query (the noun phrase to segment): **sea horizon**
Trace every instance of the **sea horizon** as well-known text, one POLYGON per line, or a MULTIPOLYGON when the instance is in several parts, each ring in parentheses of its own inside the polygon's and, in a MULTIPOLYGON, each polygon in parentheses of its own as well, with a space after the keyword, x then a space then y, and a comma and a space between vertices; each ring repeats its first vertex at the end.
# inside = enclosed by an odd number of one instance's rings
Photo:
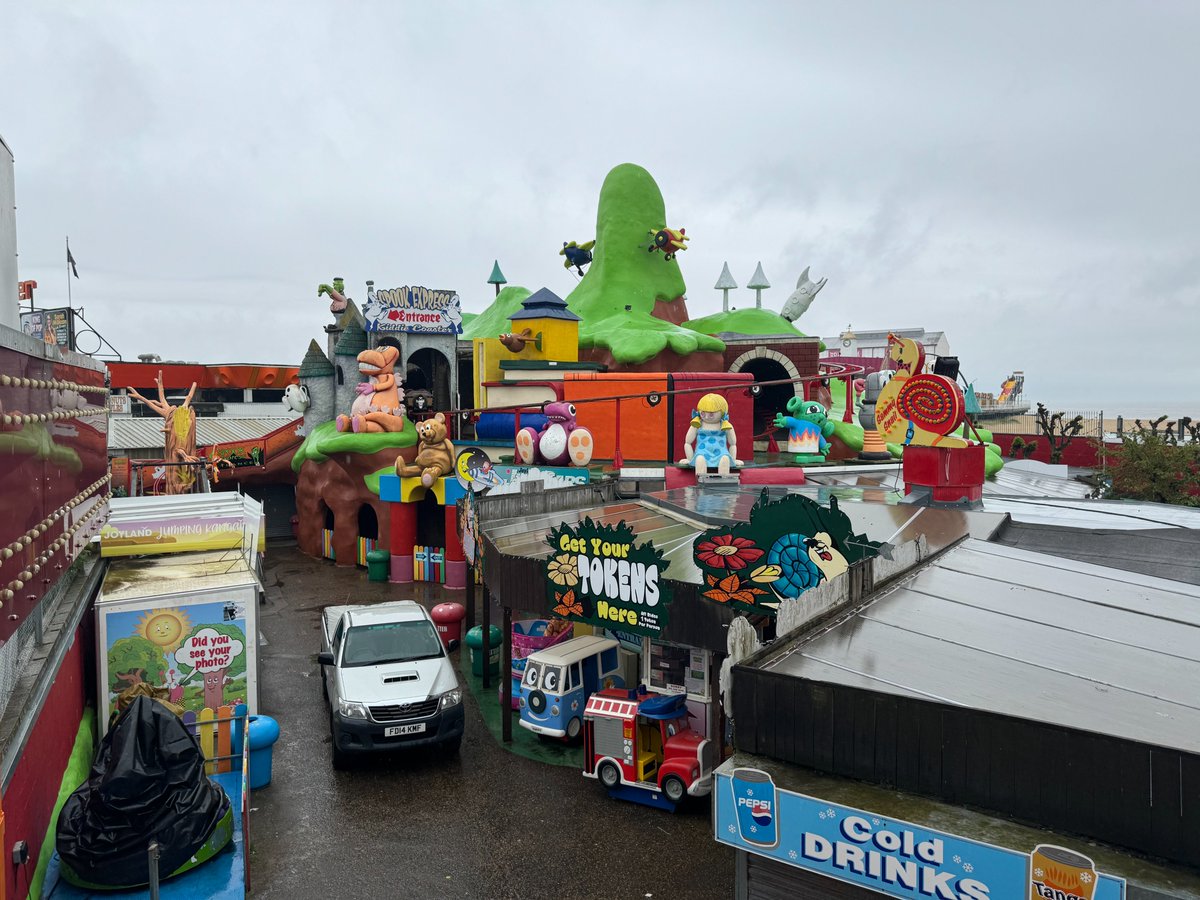
MULTIPOLYGON (((1143 399, 1126 403, 1110 401, 1094 402, 1061 402, 1054 404, 1045 404, 1053 412, 1064 412, 1094 417, 1101 412, 1105 419, 1114 419, 1119 416, 1127 420, 1136 418, 1153 420, 1164 414, 1174 421, 1186 415, 1200 421, 1200 401, 1168 401, 1160 404, 1150 403, 1143 399)), ((1030 415, 1036 411, 1038 400, 1030 400, 1030 415)))

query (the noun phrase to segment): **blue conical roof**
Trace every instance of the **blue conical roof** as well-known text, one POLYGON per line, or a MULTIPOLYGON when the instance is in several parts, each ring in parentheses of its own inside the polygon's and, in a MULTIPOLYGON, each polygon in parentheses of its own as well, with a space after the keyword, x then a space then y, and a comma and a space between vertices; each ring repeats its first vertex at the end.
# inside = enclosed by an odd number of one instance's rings
POLYGON ((522 308, 509 317, 511 321, 523 319, 552 318, 574 321, 581 321, 580 317, 567 308, 566 301, 559 297, 547 288, 542 288, 525 299, 522 304, 522 308))

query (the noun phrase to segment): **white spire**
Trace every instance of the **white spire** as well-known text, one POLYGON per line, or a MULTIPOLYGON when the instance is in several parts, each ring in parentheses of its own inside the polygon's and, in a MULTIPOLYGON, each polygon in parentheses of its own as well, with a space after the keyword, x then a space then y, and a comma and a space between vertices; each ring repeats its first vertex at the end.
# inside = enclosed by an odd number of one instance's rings
POLYGON ((764 273, 762 267, 760 260, 751 279, 746 286, 749 288, 755 290, 756 298, 756 308, 761 308, 761 291, 770 288, 771 286, 764 273))
POLYGON ((722 290, 723 296, 723 311, 728 313, 729 309, 728 297, 730 290, 738 287, 731 274, 727 262, 725 262, 721 273, 713 289, 722 290))

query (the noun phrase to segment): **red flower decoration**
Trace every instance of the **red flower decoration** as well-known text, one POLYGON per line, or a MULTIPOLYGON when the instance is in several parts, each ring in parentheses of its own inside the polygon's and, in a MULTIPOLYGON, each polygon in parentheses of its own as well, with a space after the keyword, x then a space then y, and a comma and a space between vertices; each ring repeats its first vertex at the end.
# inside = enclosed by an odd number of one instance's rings
POLYGON ((711 568, 738 570, 745 568, 748 564, 756 561, 764 555, 764 551, 756 547, 753 542, 747 539, 730 535, 718 535, 711 539, 700 543, 696 548, 696 558, 711 568))

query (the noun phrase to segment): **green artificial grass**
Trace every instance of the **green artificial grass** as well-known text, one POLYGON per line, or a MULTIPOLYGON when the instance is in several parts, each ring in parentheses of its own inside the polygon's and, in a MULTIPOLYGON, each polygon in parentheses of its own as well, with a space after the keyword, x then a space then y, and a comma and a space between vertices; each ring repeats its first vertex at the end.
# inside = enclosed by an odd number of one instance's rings
POLYGON ((594 259, 582 280, 566 299, 571 310, 581 317, 580 349, 606 349, 621 364, 642 364, 667 348, 684 355, 697 351, 724 351, 724 344, 719 339, 652 317, 656 301, 670 302, 686 295, 686 289, 678 259, 667 261, 661 251, 649 252, 653 232, 664 227, 678 228, 686 223, 668 221, 662 195, 652 176, 642 167, 629 163, 617 166, 606 177, 599 196, 594 259))
POLYGON ((511 331, 512 327, 509 317, 521 309, 523 302, 532 292, 522 286, 509 286, 501 290, 494 300, 483 313, 474 316, 468 322, 467 315, 463 315, 463 331, 459 340, 470 340, 474 338, 494 338, 511 331))
POLYGON ((67 799, 86 779, 89 773, 95 748, 96 717, 94 709, 87 707, 84 712, 68 762, 62 778, 48 828, 38 855, 38 862, 31 881, 28 897, 34 900, 41 897, 46 873, 55 845, 55 838, 58 816, 67 799))
MULTIPOLYGON (((299 472, 306 459, 321 462, 327 461, 330 456, 337 453, 349 453, 370 454, 381 450, 414 446, 418 440, 416 431, 412 423, 406 419, 403 430, 399 432, 360 433, 338 432, 334 420, 315 427, 296 451, 292 461, 293 471, 299 472)), ((376 482, 375 493, 379 489, 376 482)))
POLYGON ((368 490, 372 493, 378 496, 380 491, 380 479, 382 475, 395 474, 395 466, 385 467, 371 474, 364 476, 364 482, 368 490))
POLYGON ((761 308, 748 308, 713 314, 699 319, 689 320, 686 324, 688 328, 708 335, 716 335, 722 333, 732 333, 761 336, 770 335, 784 335, 792 338, 808 336, 795 327, 794 324, 772 310, 761 308))
MULTIPOLYGON (((574 768, 583 771, 583 748, 580 740, 570 743, 537 735, 518 725, 518 711, 512 711, 512 743, 502 746, 509 751, 535 761, 574 768)), ((478 708, 493 739, 502 742, 502 717, 505 713, 501 709, 499 694, 500 690, 499 676, 492 676, 491 687, 485 690, 482 686, 482 677, 472 674, 469 650, 465 648, 460 651, 460 669, 463 684, 469 689, 476 700, 478 708)))

